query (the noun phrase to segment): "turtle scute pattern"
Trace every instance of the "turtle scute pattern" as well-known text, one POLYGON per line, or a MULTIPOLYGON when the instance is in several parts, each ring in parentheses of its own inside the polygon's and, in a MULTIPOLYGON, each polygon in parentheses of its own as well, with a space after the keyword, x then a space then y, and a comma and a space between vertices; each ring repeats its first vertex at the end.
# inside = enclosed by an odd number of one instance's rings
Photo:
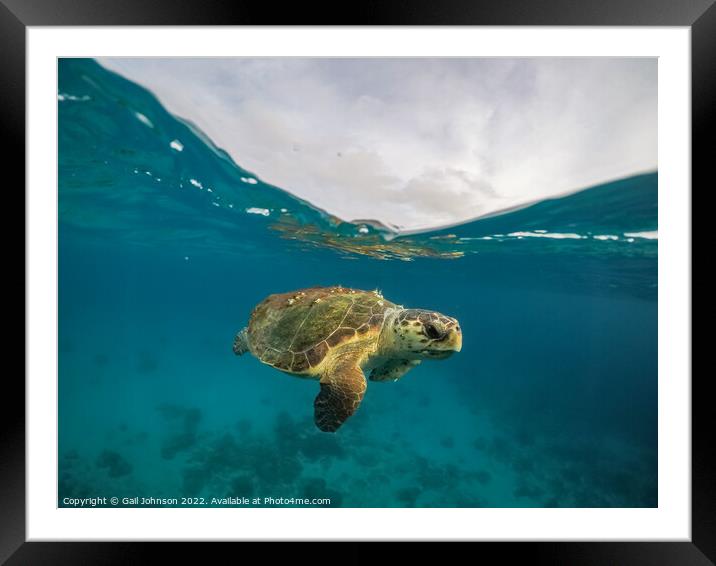
POLYGON ((383 323, 385 310, 396 306, 377 293, 336 287, 317 287, 294 292, 270 295, 253 310, 248 329, 249 344, 253 354, 262 361, 281 370, 301 374, 309 373, 322 362, 329 351, 341 343, 355 339, 380 329, 383 323))

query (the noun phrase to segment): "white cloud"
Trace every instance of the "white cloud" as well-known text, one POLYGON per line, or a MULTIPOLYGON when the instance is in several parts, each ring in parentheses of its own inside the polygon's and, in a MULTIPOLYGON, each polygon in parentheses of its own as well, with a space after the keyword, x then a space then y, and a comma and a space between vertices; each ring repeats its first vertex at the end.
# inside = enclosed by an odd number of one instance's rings
POLYGON ((194 122, 239 164, 265 181, 289 191, 342 218, 372 218, 411 230, 453 223, 657 167, 657 67, 655 59, 594 58, 452 59, 309 59, 298 58, 216 59, 100 58, 101 64, 151 89, 170 112, 194 122))

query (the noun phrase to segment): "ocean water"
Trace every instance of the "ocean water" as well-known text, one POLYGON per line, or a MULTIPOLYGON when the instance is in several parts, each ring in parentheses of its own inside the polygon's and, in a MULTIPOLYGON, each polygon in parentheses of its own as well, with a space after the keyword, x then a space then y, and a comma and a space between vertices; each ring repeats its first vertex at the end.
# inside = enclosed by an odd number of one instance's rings
MULTIPOLYGON (((245 170, 191 124, 167 113, 151 93, 86 59, 60 59, 58 93, 59 123, 59 423, 58 506, 70 506, 76 498, 127 498, 156 498, 150 505, 164 505, 227 506, 211 498, 249 498, 249 505, 297 505, 289 498, 328 498, 333 507, 657 507, 657 172, 592 187, 491 218, 421 234, 397 235, 379 224, 342 222, 245 170), (463 332, 463 351, 444 361, 426 361, 396 383, 371 383, 357 413, 335 434, 322 433, 313 424, 313 402, 319 384, 280 373, 252 357, 232 354, 233 337, 246 323, 252 308, 268 294, 317 285, 337 285, 379 291, 389 300, 406 306, 434 309, 459 319, 463 332)), ((227 505, 248 505, 237 499, 227 505)))

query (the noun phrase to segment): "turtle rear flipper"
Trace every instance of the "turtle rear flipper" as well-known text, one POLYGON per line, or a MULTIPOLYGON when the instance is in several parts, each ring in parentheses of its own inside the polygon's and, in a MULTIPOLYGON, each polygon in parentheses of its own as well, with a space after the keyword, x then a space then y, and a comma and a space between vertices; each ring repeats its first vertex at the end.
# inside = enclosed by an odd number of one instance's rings
POLYGON ((325 432, 334 432, 356 411, 362 400, 366 389, 366 381, 363 373, 357 363, 357 359, 350 359, 337 364, 328 370, 320 381, 321 390, 314 402, 314 417, 315 423, 319 429, 325 432))
POLYGON ((233 344, 233 350, 236 355, 239 356, 245 353, 249 350, 248 341, 247 328, 245 327, 236 335, 233 344))

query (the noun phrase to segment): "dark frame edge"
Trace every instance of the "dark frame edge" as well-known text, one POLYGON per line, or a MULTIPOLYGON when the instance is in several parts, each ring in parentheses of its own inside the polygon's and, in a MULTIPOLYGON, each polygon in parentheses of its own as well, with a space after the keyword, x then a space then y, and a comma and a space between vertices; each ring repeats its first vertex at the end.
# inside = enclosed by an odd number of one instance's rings
MULTIPOLYGON (((13 175, 12 182, 5 184, 8 189, 24 189, 6 191, 6 196, 18 200, 11 209, 7 204, 5 209, 18 219, 20 226, 4 227, 6 242, 17 242, 19 234, 13 230, 21 230, 24 238, 25 198, 25 169, 19 166, 25 163, 25 26, 4 4, 0 2, 0 35, 5 55, 0 66, 1 103, 0 108, 0 131, 7 142, 3 151, 3 162, 11 165, 6 170, 13 175)), ((23 362, 19 369, 14 366, 4 372, 3 396, 5 400, 0 415, 0 563, 2 563, 24 543, 26 530, 25 489, 25 371, 23 354, 23 362)), ((17 289, 17 296, 25 296, 25 249, 16 244, 11 249, 16 254, 22 254, 23 268, 21 274, 22 290, 17 289)), ((22 326, 16 327, 18 339, 22 336, 22 344, 5 351, 24 352, 26 321, 22 326)), ((22 308, 24 318, 24 304, 17 301, 15 308, 22 308)))
MULTIPOLYGON (((713 448, 713 439, 708 432, 714 429, 716 422, 713 411, 708 405, 704 392, 706 380, 703 376, 698 380, 692 370, 692 526, 692 541, 712 562, 716 562, 716 474, 710 454, 713 448)), ((692 185, 691 194, 693 203, 693 186, 696 178, 705 179, 713 159, 711 145, 713 120, 709 120, 716 97, 716 67, 713 62, 716 51, 716 4, 712 4, 691 26, 692 112, 692 185)), ((690 263, 693 267, 693 247, 690 263)), ((693 282, 692 278, 692 299, 693 303, 693 282)), ((693 243, 693 227, 692 223, 692 247, 693 243)))
MULTIPOLYGON (((480 552, 505 559, 523 557, 536 564, 605 564, 609 563, 706 565, 716 563, 716 489, 713 465, 708 459, 712 441, 707 433, 715 425, 708 395, 698 395, 702 388, 697 379, 692 381, 692 542, 654 542, 614 543, 584 542, 482 543, 480 552)), ((0 564, 118 563, 141 562, 143 557, 156 553, 166 559, 170 552, 168 543, 112 543, 26 542, 25 475, 25 404, 8 403, 0 414, 0 539, 0 564)), ((0 6, 0 36, 8 56, 0 66, 0 82, 3 86, 0 124, 6 137, 17 143, 9 144, 5 154, 8 163, 25 163, 26 25, 33 25, 22 21, 1 1, 0 6)), ((710 137, 708 116, 716 96, 716 75, 713 71, 713 56, 716 52, 716 4, 709 0, 710 6, 691 23, 692 45, 692 178, 701 172, 705 173, 712 158, 706 142, 710 137)), ((655 24, 653 16, 642 14, 640 18, 630 14, 624 17, 630 26, 648 22, 653 25, 685 25, 683 21, 663 17, 655 24)), ((182 555, 192 554, 204 562, 212 553, 204 543, 183 543, 181 548, 182 555)), ((352 543, 351 556, 371 554, 377 543, 352 543)), ((307 555, 315 553, 311 544, 297 545, 289 543, 283 546, 294 559, 301 548, 307 555)), ((97 22, 81 22, 97 25, 106 24, 107 15, 94 13, 97 22)), ((538 21, 526 22, 523 13, 510 25, 525 24, 537 25, 538 21)), ((16 180, 16 186, 25 186, 24 167, 16 180)), ((25 386, 15 384, 16 391, 24 400, 25 386)), ((54 16, 48 13, 42 24, 51 25, 54 16)), ((36 19, 38 6, 35 2, 35 10, 29 20, 36 19)), ((555 2, 552 9, 559 10, 561 2, 555 2)), ((487 17, 482 24, 489 26, 491 18, 487 17)), ((25 291, 25 272, 23 268, 23 295, 25 291)), ((472 22, 448 22, 468 25, 472 22)), ((582 24, 601 25, 597 21, 582 24)), ((413 8, 410 20, 417 15, 413 8)), ((58 20, 55 25, 68 25, 58 20)), ((227 15, 226 21, 236 19, 227 15)), ((394 12, 390 20, 397 19, 394 12)), ((22 210, 25 205, 23 192, 22 210)))

